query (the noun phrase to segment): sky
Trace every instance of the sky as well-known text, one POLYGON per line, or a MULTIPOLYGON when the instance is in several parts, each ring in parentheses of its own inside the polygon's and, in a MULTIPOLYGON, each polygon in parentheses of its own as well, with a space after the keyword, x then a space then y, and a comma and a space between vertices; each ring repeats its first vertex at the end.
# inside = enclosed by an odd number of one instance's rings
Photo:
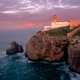
POLYGON ((80 19, 80 0, 0 0, 0 31, 10 30, 21 29, 26 29, 34 27, 40 27, 46 25, 50 25, 51 17, 56 14, 57 15, 61 17, 62 19, 67 20, 71 18, 78 19, 80 19))

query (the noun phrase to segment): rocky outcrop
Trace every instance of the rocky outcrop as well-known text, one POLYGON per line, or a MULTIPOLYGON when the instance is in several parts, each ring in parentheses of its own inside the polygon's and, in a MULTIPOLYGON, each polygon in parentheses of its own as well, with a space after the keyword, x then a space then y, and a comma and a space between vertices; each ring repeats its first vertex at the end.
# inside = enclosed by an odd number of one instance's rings
MULTIPOLYGON (((66 36, 56 36, 54 35, 53 37, 53 33, 50 32, 52 31, 48 32, 50 31, 46 31, 42 32, 40 31, 38 32, 33 36, 32 37, 29 41, 26 46, 26 50, 25 55, 29 58, 27 59, 34 60, 46 60, 51 62, 55 62, 58 61, 56 62, 64 61, 68 62, 71 66, 72 69, 78 72, 80 72, 80 44, 79 46, 80 42, 79 44, 78 41, 74 44, 74 40, 73 42, 71 42, 72 43, 70 46, 70 43, 68 40, 66 36)), ((58 34, 60 34, 59 32, 58 34)))
POLYGON ((24 51, 22 46, 17 43, 16 41, 12 41, 10 44, 10 46, 6 51, 7 56, 8 55, 12 55, 18 53, 22 53, 24 51))
POLYGON ((63 61, 64 59, 63 55, 64 57, 64 53, 63 49, 67 49, 65 47, 67 46, 68 42, 65 36, 61 37, 62 36, 58 37, 60 36, 56 37, 57 36, 53 37, 55 36, 50 36, 47 31, 46 33, 45 31, 43 32, 39 31, 41 32, 37 32, 29 41, 26 46, 26 53, 29 59, 36 60, 41 60, 56 61, 63 61))

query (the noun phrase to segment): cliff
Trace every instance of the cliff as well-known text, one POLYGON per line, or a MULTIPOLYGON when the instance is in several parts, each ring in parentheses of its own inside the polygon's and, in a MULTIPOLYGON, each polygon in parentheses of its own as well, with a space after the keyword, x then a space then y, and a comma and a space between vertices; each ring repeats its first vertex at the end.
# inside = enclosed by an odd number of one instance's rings
POLYGON ((28 43, 26 45, 26 50, 25 55, 29 58, 27 59, 34 60, 44 60, 52 62, 56 62, 57 60, 57 62, 64 61, 68 62, 71 66, 72 69, 78 72, 80 72, 80 49, 79 51, 80 45, 79 45, 80 43, 78 43, 70 45, 68 39, 67 41, 67 37, 63 35, 64 36, 60 35, 63 33, 59 32, 58 32, 55 36, 54 31, 50 30, 51 31, 46 31, 40 32, 42 31, 37 32, 34 36, 32 36, 28 43))
POLYGON ((38 32, 33 36, 32 37, 29 41, 26 46, 26 53, 28 57, 29 58, 33 60, 39 60, 37 59, 52 61, 62 61, 63 59, 64 53, 63 49, 65 48, 65 44, 67 47, 68 42, 66 38, 66 36, 59 36, 57 37, 52 35, 51 31, 46 31, 42 32, 40 31, 38 32))

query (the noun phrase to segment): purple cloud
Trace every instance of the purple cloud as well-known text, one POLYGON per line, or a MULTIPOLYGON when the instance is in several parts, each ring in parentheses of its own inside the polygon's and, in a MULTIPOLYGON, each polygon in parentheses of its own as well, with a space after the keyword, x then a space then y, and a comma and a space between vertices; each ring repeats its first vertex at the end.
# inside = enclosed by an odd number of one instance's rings
POLYGON ((67 19, 72 18, 76 18, 80 19, 80 4, 79 0, 0 0, 0 25, 2 21, 4 23, 2 24, 9 25, 18 24, 22 22, 23 23, 27 23, 27 22, 31 23, 31 22, 33 23, 34 22, 38 23, 37 26, 41 24, 42 26, 42 24, 44 25, 48 25, 50 22, 52 16, 56 14, 60 16, 62 17, 60 18, 67 19), (7 20, 8 24, 6 22, 7 20), (13 24, 10 24, 11 23, 13 24))
POLYGON ((12 0, 14 1, 10 0, 0 0, 0 5, 1 9, 0 7, 0 13, 7 14, 11 14, 24 13, 28 13, 32 14, 41 12, 47 10, 47 11, 50 10, 55 10, 53 9, 58 8, 69 9, 80 8, 79 4, 80 6, 79 0, 73 1, 75 0, 12 0))

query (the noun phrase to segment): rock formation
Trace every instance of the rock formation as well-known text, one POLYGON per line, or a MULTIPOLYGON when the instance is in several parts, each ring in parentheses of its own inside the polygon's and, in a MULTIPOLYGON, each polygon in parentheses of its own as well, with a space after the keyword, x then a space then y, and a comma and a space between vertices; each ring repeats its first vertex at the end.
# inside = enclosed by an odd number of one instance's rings
MULTIPOLYGON (((71 42, 71 45, 70 43, 66 36, 61 36, 62 33, 60 32, 56 32, 58 33, 56 34, 60 36, 57 36, 50 30, 51 31, 40 31, 38 32, 33 36, 32 37, 26 45, 26 50, 25 54, 28 58, 29 59, 34 61, 35 60, 43 60, 53 62, 57 62, 55 61, 59 62, 64 61, 68 62, 71 66, 72 69, 78 72, 80 72, 80 52, 79 48, 80 50, 80 44, 79 46, 80 42, 78 45, 77 39, 75 45, 74 42, 71 42)), ((64 32, 65 34, 65 29, 64 32)))
POLYGON ((33 36, 29 41, 26 46, 26 53, 29 59, 36 60, 40 60, 55 61, 63 61, 64 60, 64 56, 63 58, 64 54, 64 53, 63 49, 65 48, 66 45, 67 47, 68 42, 65 36, 61 37, 62 36, 58 37, 50 36, 48 32, 44 31, 45 32, 37 32, 36 35, 33 36))
POLYGON ((6 54, 9 55, 15 54, 18 53, 22 53, 24 51, 22 46, 17 43, 16 41, 12 41, 10 44, 10 47, 6 50, 6 54))
POLYGON ((80 73, 80 43, 75 43, 77 44, 71 45, 69 47, 69 51, 68 49, 69 53, 69 57, 68 61, 71 67, 70 68, 71 70, 76 72, 80 73))

